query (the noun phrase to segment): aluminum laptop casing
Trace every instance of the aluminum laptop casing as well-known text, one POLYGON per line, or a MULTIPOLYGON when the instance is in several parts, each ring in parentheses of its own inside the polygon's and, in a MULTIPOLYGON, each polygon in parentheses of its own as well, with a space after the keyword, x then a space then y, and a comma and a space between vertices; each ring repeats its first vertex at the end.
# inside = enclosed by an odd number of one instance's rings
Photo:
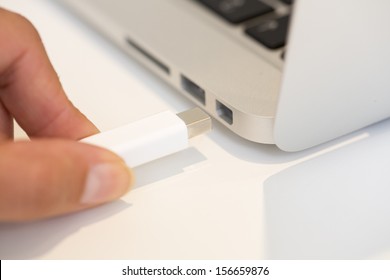
POLYGON ((285 63, 279 59, 280 52, 270 52, 244 35, 241 29, 230 26, 192 0, 149 0, 137 1, 115 0, 55 0, 64 3, 122 49, 147 67, 201 107, 235 133, 251 141, 278 145, 282 150, 291 151, 306 149, 386 118, 390 116, 390 79, 386 78, 390 70, 390 34, 385 27, 390 26, 390 18, 385 14, 390 6, 390 2, 382 0, 369 1, 335 0, 322 1, 316 0, 303 0, 295 1, 285 63))

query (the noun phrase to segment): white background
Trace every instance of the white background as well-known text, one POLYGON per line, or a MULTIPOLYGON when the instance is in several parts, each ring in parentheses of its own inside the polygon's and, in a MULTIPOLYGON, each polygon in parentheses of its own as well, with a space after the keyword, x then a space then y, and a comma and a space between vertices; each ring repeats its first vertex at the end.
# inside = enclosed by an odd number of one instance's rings
MULTIPOLYGON (((135 169, 137 184, 131 192, 116 202, 84 212, 43 221, 21 224, 0 224, 0 259, 373 259, 390 258, 390 120, 380 123, 318 147, 300 153, 285 153, 273 146, 251 143, 236 136, 215 122, 213 132, 192 140, 190 149, 135 169)), ((37 28, 70 99, 103 131, 167 109, 177 112, 192 108, 192 104, 117 49, 74 16, 52 1, 46 0, 25 1, 19 0, 2 0, 0 5, 18 11, 30 19, 37 28)), ((22 132, 17 130, 18 137, 24 137, 22 132)))

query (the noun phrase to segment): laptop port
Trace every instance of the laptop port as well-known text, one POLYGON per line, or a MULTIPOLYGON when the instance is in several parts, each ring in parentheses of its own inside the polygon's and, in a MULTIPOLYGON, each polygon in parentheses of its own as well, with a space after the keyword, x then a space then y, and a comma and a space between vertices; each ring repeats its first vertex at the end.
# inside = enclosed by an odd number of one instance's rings
POLYGON ((223 104, 217 100, 216 103, 216 109, 218 116, 226 122, 231 125, 233 124, 233 111, 223 104))
POLYGON ((181 76, 181 85, 183 89, 198 101, 202 104, 205 105, 205 93, 204 89, 203 89, 193 82, 186 77, 182 75, 181 76))

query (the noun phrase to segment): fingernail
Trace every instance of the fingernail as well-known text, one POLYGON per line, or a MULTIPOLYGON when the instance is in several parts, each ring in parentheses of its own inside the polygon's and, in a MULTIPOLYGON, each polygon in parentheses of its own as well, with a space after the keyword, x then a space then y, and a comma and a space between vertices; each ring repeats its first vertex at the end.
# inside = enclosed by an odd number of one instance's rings
POLYGON ((129 170, 124 163, 104 163, 93 166, 87 176, 84 192, 81 198, 81 204, 98 204, 114 200, 114 199, 118 198, 124 194, 129 190, 131 182, 131 175, 129 170))

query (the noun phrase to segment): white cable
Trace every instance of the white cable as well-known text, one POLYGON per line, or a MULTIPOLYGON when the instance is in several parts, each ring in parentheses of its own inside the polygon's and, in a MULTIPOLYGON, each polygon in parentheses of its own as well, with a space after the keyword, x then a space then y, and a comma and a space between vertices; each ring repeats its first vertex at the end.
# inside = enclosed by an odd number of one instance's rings
POLYGON ((175 153, 188 147, 188 138, 205 132, 211 129, 211 120, 209 116, 199 109, 195 108, 181 113, 177 115, 169 111, 162 112, 115 129, 90 136, 81 140, 81 142, 87 143, 108 149, 122 157, 129 167, 135 167, 159 158, 175 153))

